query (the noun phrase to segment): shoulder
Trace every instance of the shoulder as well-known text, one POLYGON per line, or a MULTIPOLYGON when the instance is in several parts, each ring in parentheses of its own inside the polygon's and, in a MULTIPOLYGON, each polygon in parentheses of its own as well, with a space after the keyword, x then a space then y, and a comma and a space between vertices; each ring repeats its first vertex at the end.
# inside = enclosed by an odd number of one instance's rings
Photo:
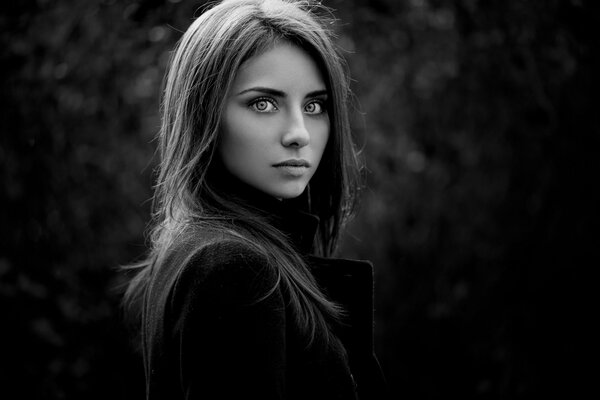
POLYGON ((241 238, 218 235, 206 240, 187 240, 175 248, 163 267, 171 273, 174 279, 171 289, 171 298, 173 302, 181 304, 182 301, 186 303, 202 301, 221 306, 247 305, 252 304, 278 290, 279 278, 278 270, 270 263, 265 253, 249 242, 241 238))
POLYGON ((262 275, 273 269, 265 252, 259 246, 244 238, 218 232, 217 234, 203 232, 199 234, 193 232, 172 249, 170 259, 180 265, 181 271, 190 276, 195 276, 199 279, 207 278, 216 275, 240 274, 247 277, 258 274, 262 275))

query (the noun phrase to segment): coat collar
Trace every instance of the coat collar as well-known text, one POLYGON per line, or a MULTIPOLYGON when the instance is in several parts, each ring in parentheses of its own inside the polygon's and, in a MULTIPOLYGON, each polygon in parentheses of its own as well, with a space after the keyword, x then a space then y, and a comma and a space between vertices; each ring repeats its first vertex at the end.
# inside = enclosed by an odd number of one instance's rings
POLYGON ((230 173, 221 165, 217 165, 209 177, 211 183, 218 191, 242 204, 264 218, 276 228, 289 238, 292 245, 302 254, 312 254, 314 241, 320 220, 317 216, 308 212, 306 191, 297 198, 288 200, 279 200, 245 183, 230 173))

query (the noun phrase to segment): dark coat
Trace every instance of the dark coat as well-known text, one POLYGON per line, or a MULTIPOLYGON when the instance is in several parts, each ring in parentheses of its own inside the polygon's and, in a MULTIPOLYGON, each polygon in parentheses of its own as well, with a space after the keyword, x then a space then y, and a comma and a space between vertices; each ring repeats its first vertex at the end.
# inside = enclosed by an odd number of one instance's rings
MULTIPOLYGON (((277 285, 277 274, 263 255, 244 241, 230 236, 197 230, 171 250, 154 274, 146 296, 142 334, 148 399, 380 399, 384 390, 384 381, 373 351, 373 281, 372 266, 366 262, 322 258, 304 254, 307 263, 319 284, 328 297, 344 306, 349 316, 333 329, 337 339, 328 347, 319 342, 307 349, 307 339, 296 324, 288 306, 284 289, 277 285)), ((291 212, 274 199, 261 198, 255 192, 250 198, 274 215, 274 225, 289 235, 299 249, 310 247, 318 220, 308 214, 291 212)))

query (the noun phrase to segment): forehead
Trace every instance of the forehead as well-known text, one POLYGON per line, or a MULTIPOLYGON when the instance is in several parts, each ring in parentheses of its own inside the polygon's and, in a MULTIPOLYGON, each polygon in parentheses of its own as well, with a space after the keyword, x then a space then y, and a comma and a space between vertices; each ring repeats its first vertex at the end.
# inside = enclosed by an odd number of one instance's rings
POLYGON ((277 89, 291 93, 297 92, 321 90, 326 88, 322 73, 314 59, 303 49, 295 45, 281 41, 268 50, 249 59, 240 67, 233 84, 233 89, 235 93, 251 87, 265 87, 277 89))

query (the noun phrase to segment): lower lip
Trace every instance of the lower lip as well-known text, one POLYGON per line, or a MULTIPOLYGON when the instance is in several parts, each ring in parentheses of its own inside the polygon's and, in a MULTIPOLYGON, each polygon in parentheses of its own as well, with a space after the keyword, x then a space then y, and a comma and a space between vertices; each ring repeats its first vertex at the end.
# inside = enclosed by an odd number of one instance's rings
POLYGON ((294 166, 285 165, 281 166, 277 166, 276 168, 287 175, 295 177, 299 177, 303 175, 307 172, 308 168, 309 167, 301 166, 294 166))

